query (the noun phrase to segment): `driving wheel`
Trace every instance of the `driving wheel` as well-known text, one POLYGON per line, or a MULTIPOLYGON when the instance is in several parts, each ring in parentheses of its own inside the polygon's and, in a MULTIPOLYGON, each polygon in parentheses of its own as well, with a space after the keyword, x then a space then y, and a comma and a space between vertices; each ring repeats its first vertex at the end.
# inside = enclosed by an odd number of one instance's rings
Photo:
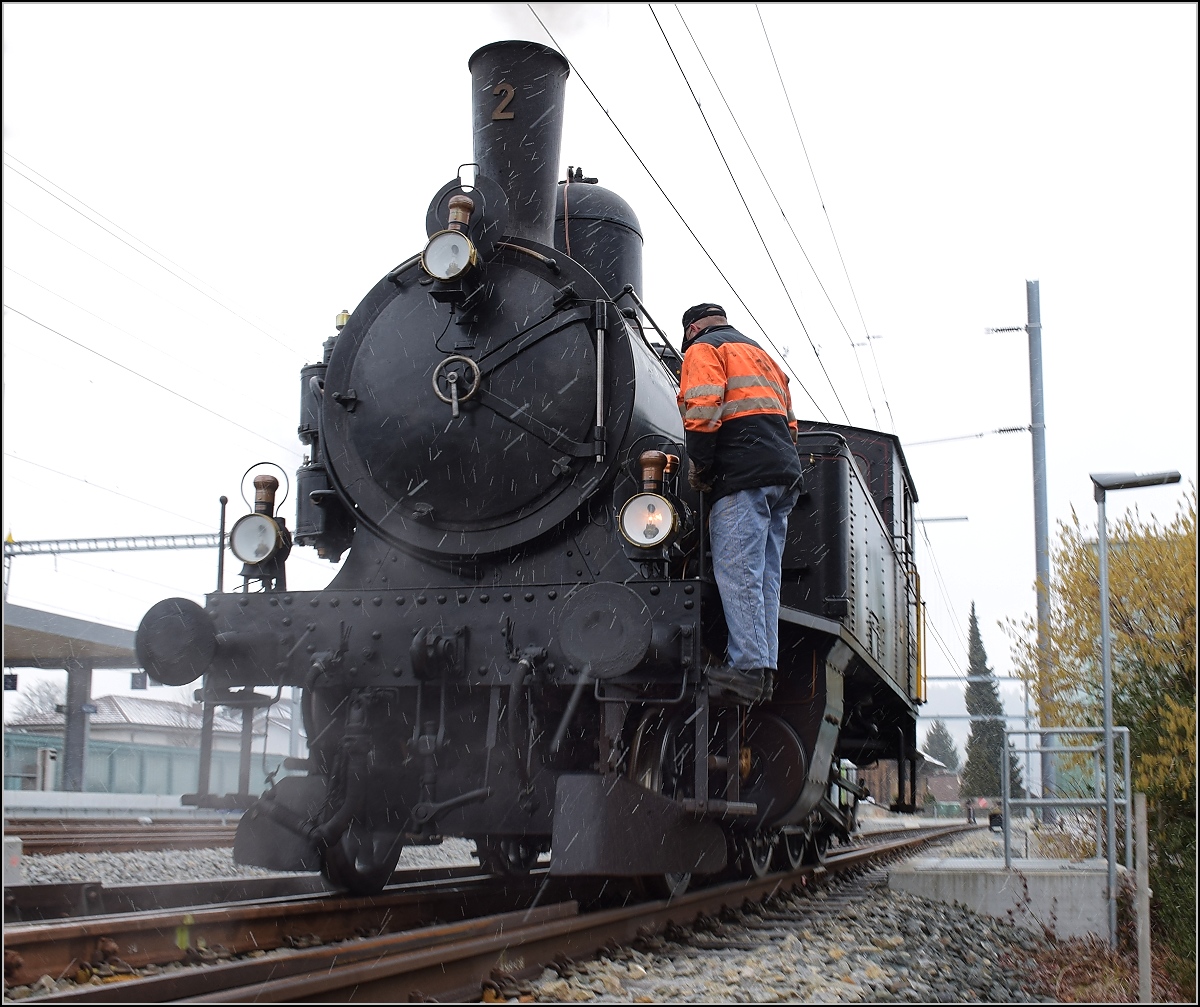
MULTIPOLYGON (((691 796, 685 789, 694 749, 689 730, 677 724, 678 718, 668 718, 660 711, 649 711, 638 726, 630 757, 629 778, 645 788, 673 799, 691 796)), ((639 877, 638 883, 643 895, 650 898, 670 899, 685 893, 691 882, 691 872, 670 872, 639 877)))
POLYGON ((778 845, 780 865, 783 870, 796 870, 804 865, 804 857, 807 838, 803 832, 785 832, 782 836, 778 845))
POLYGON ((737 842, 739 864, 742 876, 752 878, 761 878, 770 873, 776 845, 779 838, 777 833, 758 832, 751 835, 738 837, 737 842))

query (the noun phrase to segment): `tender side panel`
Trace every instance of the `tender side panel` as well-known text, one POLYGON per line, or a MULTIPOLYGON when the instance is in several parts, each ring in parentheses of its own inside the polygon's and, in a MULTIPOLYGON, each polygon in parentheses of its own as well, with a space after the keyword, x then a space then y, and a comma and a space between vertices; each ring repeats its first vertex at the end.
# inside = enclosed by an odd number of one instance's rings
POLYGON ((858 459, 839 432, 819 431, 801 434, 798 448, 805 471, 803 493, 791 516, 783 561, 782 605, 838 622, 879 666, 902 694, 914 699, 914 642, 908 580, 908 558, 902 540, 895 545, 889 527, 880 513, 858 459))

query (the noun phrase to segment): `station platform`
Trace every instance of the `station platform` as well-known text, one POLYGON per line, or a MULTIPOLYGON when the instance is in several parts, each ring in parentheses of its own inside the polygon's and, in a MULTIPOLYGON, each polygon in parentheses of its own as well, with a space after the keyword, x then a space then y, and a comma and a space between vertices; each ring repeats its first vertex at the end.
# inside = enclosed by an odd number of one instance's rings
POLYGON ((183 806, 180 795, 162 795, 22 790, 3 790, 3 812, 5 820, 22 819, 56 819, 80 817, 127 819, 140 818, 236 822, 241 814, 240 810, 223 811, 183 806))

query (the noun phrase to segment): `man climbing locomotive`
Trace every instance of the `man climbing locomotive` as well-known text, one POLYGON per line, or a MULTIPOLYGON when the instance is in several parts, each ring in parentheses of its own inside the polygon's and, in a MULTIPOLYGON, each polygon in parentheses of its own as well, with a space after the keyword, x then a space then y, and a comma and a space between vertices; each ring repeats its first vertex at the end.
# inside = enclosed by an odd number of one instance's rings
POLYGON ((705 303, 691 307, 683 314, 684 356, 678 400, 686 431, 690 486, 708 497, 712 564, 728 625, 728 663, 708 668, 708 688, 714 699, 746 703, 771 700, 778 665, 781 570, 788 520, 797 498, 802 471, 796 449, 797 431, 786 375, 757 343, 731 326, 721 305, 705 303))

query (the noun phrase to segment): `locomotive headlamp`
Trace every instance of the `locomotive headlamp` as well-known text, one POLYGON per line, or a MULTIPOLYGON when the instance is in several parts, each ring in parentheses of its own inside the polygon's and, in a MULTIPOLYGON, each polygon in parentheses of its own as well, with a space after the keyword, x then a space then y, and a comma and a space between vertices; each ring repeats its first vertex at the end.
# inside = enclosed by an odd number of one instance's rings
POLYGON ((437 279, 448 281, 456 278, 477 262, 477 254, 474 245, 464 233, 456 230, 445 230, 436 233, 431 237, 421 256, 421 264, 425 271, 437 279))
POLYGON ((643 492, 633 496, 620 511, 619 526, 622 534, 632 545, 647 548, 659 546, 675 531, 677 520, 675 509, 667 499, 659 494, 643 492))
POLYGON ((279 527, 272 518, 264 514, 252 513, 244 516, 235 523, 230 533, 230 548, 238 559, 249 565, 257 565, 270 558, 277 551, 282 539, 279 527))

